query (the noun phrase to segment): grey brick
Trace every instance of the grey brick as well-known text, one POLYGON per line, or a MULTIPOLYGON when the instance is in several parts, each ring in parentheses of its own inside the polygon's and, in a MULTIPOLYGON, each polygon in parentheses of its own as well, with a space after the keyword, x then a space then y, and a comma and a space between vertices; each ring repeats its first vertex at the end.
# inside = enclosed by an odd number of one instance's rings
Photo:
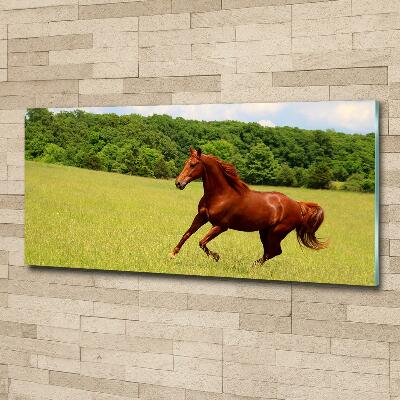
POLYGON ((0 19, 3 24, 28 23, 34 23, 77 19, 78 13, 78 7, 75 5, 57 5, 59 6, 48 7, 28 8, 24 9, 4 10, 0 10, 0 19))
POLYGON ((8 349, 0 348, 0 364, 10 364, 20 366, 29 366, 29 353, 20 351, 16 351, 8 349))
POLYGON ((391 62, 392 58, 392 53, 391 49, 369 49, 363 50, 356 49, 354 50, 348 50, 330 51, 322 53, 299 53, 293 54, 293 69, 300 70, 329 69, 339 68, 376 67, 374 66, 380 67, 391 62))
POLYGON ((182 45, 163 46, 159 46, 140 48, 139 51, 139 62, 165 61, 172 61, 182 59, 191 59, 192 55, 192 46, 189 44, 180 44, 182 45))
POLYGON ((365 305, 374 304, 375 306, 400 307, 400 302, 397 297, 397 293, 388 291, 383 291, 376 288, 359 288, 356 290, 350 287, 335 287, 329 286, 323 287, 294 285, 293 290, 293 301, 303 301, 313 303, 313 302, 335 304, 365 305))
POLYGON ((86 332, 82 332, 81 337, 81 347, 87 347, 107 349, 119 351, 144 352, 154 352, 166 354, 172 354, 172 340, 153 338, 139 337, 120 335, 106 334, 86 332))
POLYGON ((10 379, 17 380, 21 380, 39 383, 45 384, 49 384, 49 371, 35 368, 25 367, 12 365, 8 365, 8 375, 10 379))
POLYGON ((297 4, 293 5, 292 10, 292 17, 294 20, 299 19, 312 19, 332 18, 337 17, 348 16, 352 14, 352 5, 351 0, 339 0, 335 1, 330 1, 314 3, 297 4))
POLYGON ((388 342, 395 342, 400 341, 400 326, 359 323, 355 322, 331 321, 322 321, 308 320, 294 319, 292 323, 293 333, 314 336, 334 337, 338 338, 364 340, 375 340, 378 336, 380 340, 388 342))
POLYGON ((132 352, 109 350, 101 349, 81 348, 81 361, 94 363, 98 362, 106 364, 126 365, 157 369, 172 370, 173 368, 173 356, 169 354, 160 354, 148 352, 132 352))
POLYGON ((232 42, 235 38, 235 29, 231 26, 221 26, 223 27, 201 28, 184 30, 186 29, 179 30, 154 32, 140 32, 139 37, 139 46, 144 47, 178 44, 206 43, 219 42, 232 42))
POLYGON ((220 76, 216 75, 212 75, 210 76, 197 76, 181 77, 159 78, 129 78, 124 80, 123 89, 124 93, 146 93, 159 92, 163 93, 170 92, 182 92, 211 91, 219 91, 221 86, 220 81, 220 76))
POLYGON ((159 62, 145 62, 141 64, 140 73, 141 78, 142 77, 179 76, 204 75, 219 75, 222 73, 231 73, 235 72, 235 66, 236 64, 234 59, 215 59, 213 60, 182 60, 159 62))
POLYGON ((140 307, 139 320, 146 322, 157 322, 170 323, 174 325, 189 326, 211 327, 220 328, 237 328, 239 325, 239 314, 227 312, 219 312, 191 310, 172 310, 160 308, 148 308, 140 307))
POLYGON ((195 372, 188 373, 184 373, 173 371, 149 369, 127 366, 126 369, 126 378, 127 380, 141 383, 171 387, 185 388, 195 390, 214 392, 218 393, 222 391, 222 378, 216 376, 195 374, 195 372))
POLYGON ((398 12, 400 9, 398 2, 394 0, 390 0, 386 1, 382 0, 379 0, 372 2, 365 0, 353 0, 352 5, 352 11, 353 15, 372 14, 388 13, 393 12, 398 12))
POLYGON ((18 39, 10 39, 8 42, 8 51, 12 53, 25 52, 34 52, 54 50, 75 49, 80 49, 91 48, 93 44, 93 38, 91 34, 87 34, 83 35, 75 35, 53 36, 36 38, 18 39))
POLYGON ((222 311, 270 315, 287 316, 291 314, 291 306, 289 302, 269 300, 240 298, 236 297, 222 296, 190 295, 188 296, 188 308, 191 309, 201 310, 222 311))
POLYGON ((221 0, 172 0, 172 13, 191 12, 200 12, 220 10, 221 8, 221 0))
POLYGON ((367 398, 370 400, 389 400, 391 396, 387 393, 377 393, 369 392, 369 393, 351 390, 342 390, 338 388, 330 389, 332 388, 315 388, 303 386, 287 385, 281 385, 278 389, 278 396, 287 399, 293 399, 304 398, 304 396, 309 396, 314 399, 323 399, 360 400, 364 400, 367 398))
MULTIPOLYGON (((224 378, 224 392, 232 395, 233 399, 238 398, 235 396, 250 396, 250 398, 259 398, 267 394, 268 397, 273 398, 277 398, 277 384, 274 382, 267 382, 259 380, 236 379, 224 378)), ((237 397, 240 399, 242 397, 237 397)))
POLYGON ((396 136, 392 135, 394 136, 387 136, 381 137, 380 144, 380 151, 383 152, 400 152, 400 138, 397 134, 396 136))
POLYGON ((90 64, 74 64, 70 65, 59 65, 39 66, 13 67, 9 68, 8 75, 10 81, 40 80, 41 81, 46 80, 69 79, 84 79, 91 78, 93 73, 93 66, 90 64))
POLYGON ((7 224, 3 224, 1 225, 0 226, 0 236, 10 236, 23 237, 24 233, 24 229, 23 225, 7 224))
POLYGON ((68 387, 88 391, 92 391, 110 394, 113 395, 127 397, 138 397, 138 384, 124 381, 104 379, 80 375, 81 374, 64 373, 62 372, 50 371, 50 384, 62 387, 68 387))
POLYGON ((54 281, 47 282, 44 277, 42 281, 34 282, 29 279, 18 279, 10 281, 9 285, 11 293, 39 296, 44 294, 49 297, 70 299, 73 300, 86 300, 98 302, 102 302, 115 304, 138 305, 138 291, 133 290, 113 289, 98 287, 87 287, 82 280, 80 285, 73 285, 75 284, 68 285, 62 284, 62 277, 60 280, 61 282, 54 281))
POLYGON ((341 321, 346 320, 347 312, 346 306, 339 304, 313 303, 297 302, 293 302, 292 305, 293 308, 292 312, 293 318, 307 319, 320 320, 334 320, 341 321))
POLYGON ((139 321, 127 321, 127 335, 135 337, 169 339, 198 342, 207 343, 222 343, 222 329, 220 328, 181 326, 158 323, 150 323, 139 321))
POLYGON ((345 356, 316 354, 300 352, 291 352, 278 350, 276 355, 277 359, 276 362, 278 366, 283 366, 299 368, 307 368, 327 370, 332 370, 375 374, 388 375, 389 371, 389 364, 388 360, 380 359, 373 359, 345 356))
POLYGON ((44 51, 38 52, 32 52, 10 53, 8 55, 8 66, 17 66, 40 65, 48 65, 48 52, 44 51))
POLYGON ((35 96, 31 95, 33 96, 8 96, 0 97, 0 108, 5 110, 9 109, 10 110, 17 109, 32 108, 36 106, 35 96))
POLYGON ((387 84, 387 68, 383 67, 378 67, 374 68, 355 68, 333 69, 306 71, 278 72, 273 72, 273 86, 302 86, 325 85, 350 85, 354 84, 371 85, 383 85, 387 84))
POLYGON ((99 95, 95 94, 89 95, 79 95, 79 106, 89 106, 92 104, 96 104, 99 106, 128 106, 132 104, 141 105, 171 104, 172 100, 171 94, 167 93, 162 93, 138 94, 109 94, 99 95))
POLYGON ((149 0, 144 2, 138 2, 134 1, 128 2, 117 2, 106 4, 83 5, 79 7, 79 13, 80 19, 110 18, 114 18, 134 16, 163 14, 171 11, 171 0, 149 0))
POLYGON ((16 267, 11 269, 10 279, 14 280, 23 281, 33 281, 64 284, 68 280, 69 285, 86 286, 93 286, 93 278, 91 274, 86 271, 82 271, 76 272, 71 277, 70 271, 64 270, 58 270, 54 271, 44 268, 34 268, 16 267))
POLYGON ((0 208, 3 209, 22 209, 23 207, 23 198, 22 196, 4 195, 0 195, 0 208))
POLYGON ((139 395, 140 399, 147 400, 155 400, 153 399, 162 400, 168 400, 172 399, 177 400, 186 400, 185 393, 185 389, 179 388, 173 388, 162 386, 153 385, 141 383, 139 386, 139 395))
POLYGON ((239 10, 227 10, 198 13, 193 14, 191 18, 191 26, 195 28, 200 27, 210 27, 226 25, 242 25, 252 23, 273 23, 290 21, 291 14, 291 10, 289 6, 273 6, 269 7, 263 7, 247 8, 239 10))
POLYGON ((224 362, 230 362, 250 364, 269 365, 276 365, 276 350, 272 348, 257 348, 237 346, 229 346, 225 345, 223 351, 223 358, 224 362))
POLYGON ((167 30, 186 29, 190 28, 190 13, 182 13, 180 14, 171 14, 161 15, 147 16, 143 16, 139 18, 139 31, 162 31, 167 30))
POLYGON ((7 307, 8 298, 8 294, 6 293, 0 293, 0 307, 7 307))
POLYGON ((291 317, 279 317, 263 315, 249 314, 241 314, 240 319, 240 327, 241 329, 261 331, 271 332, 286 333, 291 333, 291 317))
POLYGON ((218 360, 222 360, 222 346, 219 344, 204 343, 183 341, 175 341, 173 345, 173 354, 175 355, 187 357, 194 357, 207 359, 218 360))
POLYGON ((50 385, 46 385, 37 383, 16 380, 12 380, 10 387, 10 392, 13 396, 25 398, 28 396, 33 397, 31 396, 39 397, 39 398, 44 396, 48 398, 55 399, 55 398, 60 399, 74 398, 82 400, 88 400, 92 398, 91 394, 82 390, 68 388, 50 385))
POLYGON ((241 8, 250 7, 254 7, 272 5, 298 4, 303 3, 318 2, 322 0, 222 0, 222 8, 225 9, 241 8))
POLYGON ((177 309, 187 309, 187 295, 185 294, 176 293, 154 292, 139 292, 139 305, 142 307, 155 307, 177 309))
POLYGON ((333 354, 353 356, 357 357, 378 358, 382 358, 389 359, 389 343, 374 341, 359 340, 343 339, 331 338, 331 353, 333 354))

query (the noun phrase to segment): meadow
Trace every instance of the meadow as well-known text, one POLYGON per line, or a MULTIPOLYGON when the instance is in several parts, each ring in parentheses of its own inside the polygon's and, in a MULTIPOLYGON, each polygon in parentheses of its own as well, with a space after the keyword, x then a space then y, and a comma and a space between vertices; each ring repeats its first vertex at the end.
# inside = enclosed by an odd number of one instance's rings
POLYGON ((297 188, 257 186, 257 190, 280 191, 297 200, 318 202, 325 210, 326 219, 317 233, 321 239, 330 238, 329 248, 318 252, 299 247, 294 231, 282 242, 283 254, 267 262, 262 266, 253 266, 253 261, 262 255, 262 246, 257 232, 249 233, 227 231, 209 244, 209 248, 218 252, 221 257, 219 263, 207 258, 197 244, 210 227, 208 223, 189 239, 175 259, 170 259, 169 254, 191 223, 197 211, 197 204, 203 193, 202 182, 193 182, 183 191, 176 190, 173 180, 163 180, 96 171, 30 161, 26 161, 25 234, 25 261, 27 265, 116 270, 223 277, 364 285, 374 285, 374 194, 297 188))

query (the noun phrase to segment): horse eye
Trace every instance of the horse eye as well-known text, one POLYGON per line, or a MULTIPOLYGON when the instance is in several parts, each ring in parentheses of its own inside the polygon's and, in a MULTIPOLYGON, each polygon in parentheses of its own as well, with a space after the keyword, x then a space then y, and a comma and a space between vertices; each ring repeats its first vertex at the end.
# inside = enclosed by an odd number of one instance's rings
POLYGON ((192 168, 194 168, 196 165, 196 163, 191 163, 190 166, 192 168))

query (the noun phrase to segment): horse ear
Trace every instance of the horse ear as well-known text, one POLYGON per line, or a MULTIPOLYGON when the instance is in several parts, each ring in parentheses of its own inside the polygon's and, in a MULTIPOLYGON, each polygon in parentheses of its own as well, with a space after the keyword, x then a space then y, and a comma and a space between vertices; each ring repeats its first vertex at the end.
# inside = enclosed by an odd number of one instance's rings
POLYGON ((190 153, 192 156, 195 155, 196 151, 194 150, 192 146, 190 146, 190 153))
POLYGON ((198 148, 197 151, 197 156, 200 157, 202 153, 202 152, 201 148, 198 148))

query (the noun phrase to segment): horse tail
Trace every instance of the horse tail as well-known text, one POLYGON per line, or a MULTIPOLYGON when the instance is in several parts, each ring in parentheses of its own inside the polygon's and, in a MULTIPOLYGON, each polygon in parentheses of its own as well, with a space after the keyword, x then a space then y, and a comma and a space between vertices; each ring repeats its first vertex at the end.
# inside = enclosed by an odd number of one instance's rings
POLYGON ((322 223, 324 219, 324 212, 322 208, 317 203, 309 202, 298 202, 300 206, 302 218, 302 222, 300 224, 296 229, 298 242, 311 249, 318 250, 323 249, 327 247, 329 243, 328 241, 323 242, 319 241, 315 234, 318 229, 322 223))

